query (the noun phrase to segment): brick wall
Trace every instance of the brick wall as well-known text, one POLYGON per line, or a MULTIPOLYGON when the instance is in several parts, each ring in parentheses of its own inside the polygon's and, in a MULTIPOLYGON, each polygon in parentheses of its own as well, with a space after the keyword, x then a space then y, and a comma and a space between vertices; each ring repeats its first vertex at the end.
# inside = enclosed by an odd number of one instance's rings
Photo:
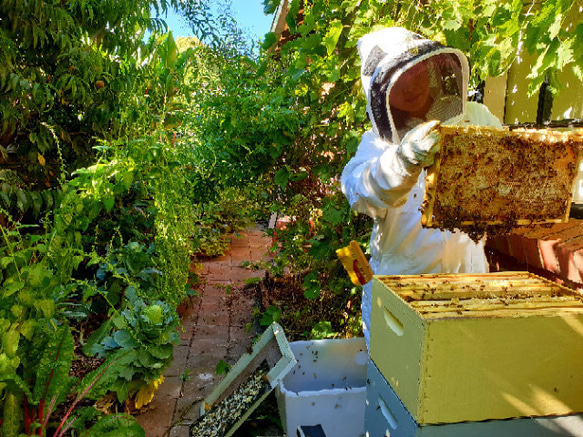
POLYGON ((491 271, 518 270, 528 271, 558 282, 575 289, 583 290, 583 220, 572 218, 566 223, 552 225, 518 228, 511 235, 492 237, 488 239, 486 246, 491 271))

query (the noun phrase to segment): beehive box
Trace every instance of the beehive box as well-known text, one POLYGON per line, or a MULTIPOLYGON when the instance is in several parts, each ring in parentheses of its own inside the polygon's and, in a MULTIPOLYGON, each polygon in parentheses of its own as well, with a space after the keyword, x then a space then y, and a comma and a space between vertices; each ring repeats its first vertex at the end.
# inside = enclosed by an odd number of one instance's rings
POLYGON ((372 437, 390 436, 395 437, 513 437, 521 436, 540 437, 574 436, 583 437, 583 415, 556 416, 544 416, 503 420, 492 420, 486 421, 428 425, 421 426, 413 418, 399 399, 394 391, 384 378, 372 360, 368 365, 365 422, 366 435, 372 437))
POLYGON ((564 132, 528 129, 510 131, 498 128, 470 126, 466 127, 440 126, 441 136, 440 150, 433 165, 428 169, 422 211, 422 224, 427 227, 437 227, 450 230, 457 228, 476 234, 478 239, 486 231, 502 234, 518 226, 535 224, 564 222, 568 220, 573 190, 583 145, 583 130, 564 132))
POLYGON ((399 276, 376 276, 373 280, 370 356, 419 425, 535 416, 562 415, 583 412, 583 299, 577 292, 525 272, 478 274, 454 274, 399 276))

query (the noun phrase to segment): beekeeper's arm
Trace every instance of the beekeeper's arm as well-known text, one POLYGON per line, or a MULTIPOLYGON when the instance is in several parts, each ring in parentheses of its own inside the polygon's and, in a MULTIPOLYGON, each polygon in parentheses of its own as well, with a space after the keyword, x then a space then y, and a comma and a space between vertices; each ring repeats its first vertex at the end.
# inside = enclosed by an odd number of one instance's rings
POLYGON ((341 180, 343 190, 353 208, 374 218, 380 215, 385 215, 387 207, 392 206, 396 207, 402 205, 407 199, 409 191, 416 183, 422 169, 433 163, 435 153, 439 151, 439 134, 435 129, 440 122, 430 121, 414 128, 404 137, 400 144, 393 144, 382 140, 372 132, 365 133, 355 155, 344 169, 341 180))

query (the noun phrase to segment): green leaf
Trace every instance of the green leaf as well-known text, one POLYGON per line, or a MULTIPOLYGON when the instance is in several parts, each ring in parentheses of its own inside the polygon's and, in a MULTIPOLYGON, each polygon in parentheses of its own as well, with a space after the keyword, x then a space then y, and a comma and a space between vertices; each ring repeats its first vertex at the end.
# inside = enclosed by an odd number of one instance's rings
POLYGON ((134 179, 134 172, 132 171, 124 171, 121 176, 121 182, 124 189, 126 190, 130 189, 134 179))
POLYGON ((111 212, 115 203, 115 197, 109 194, 105 194, 103 198, 103 203, 105 208, 107 212, 111 212))
MULTIPOLYGON (((27 398, 31 399, 32 395, 29 388, 29 384, 16 374, 15 370, 20 363, 18 359, 14 359, 6 366, 1 366, 0 368, 4 367, 9 369, 12 371, 9 373, 5 373, 0 377, 0 381, 5 384, 5 388, 9 391, 13 393, 22 393, 27 396, 27 398)), ((3 363, 5 360, 5 355, 0 353, 0 363, 3 363)))
POLYGON ((15 260, 14 256, 8 256, 0 258, 0 268, 5 269, 9 266, 8 265, 14 262, 15 262, 15 260))
POLYGON ((274 306, 269 306, 263 314, 260 320, 261 326, 270 326, 271 324, 280 320, 283 311, 279 308, 274 306))
POLYGON ((322 216, 322 220, 328 222, 333 226, 335 226, 339 224, 343 221, 344 217, 344 210, 342 210, 331 206, 326 208, 322 216))
POLYGON ((275 34, 276 33, 270 32, 264 36, 264 39, 261 45, 262 50, 267 50, 273 46, 277 41, 277 38, 275 34))
POLYGON ((82 437, 145 437, 145 431, 133 416, 125 414, 115 414, 102 417, 90 430, 82 434, 82 437))
POLYGON ((105 338, 108 337, 113 327, 113 319, 109 319, 101 325, 98 329, 94 331, 87 341, 82 350, 87 355, 92 356, 98 353, 103 353, 103 348, 102 343, 105 338))
POLYGON ((263 0, 263 4, 264 8, 263 10, 265 15, 270 15, 274 13, 279 5, 281 0, 263 0))
POLYGON ((460 22, 456 20, 451 19, 449 20, 444 21, 443 26, 444 29, 447 30, 452 31, 456 31, 461 28, 461 24, 460 22))
POLYGON ((283 167, 276 172, 274 180, 274 183, 279 186, 284 187, 287 185, 290 175, 289 171, 287 167, 283 167))
POLYGON ((330 23, 329 28, 324 39, 324 44, 326 48, 328 56, 334 52, 343 28, 342 21, 335 19, 330 23))
POLYGON ((323 236, 313 237, 310 241, 311 245, 309 252, 312 257, 317 260, 324 259, 329 252, 330 246, 330 241, 323 236))
POLYGON ((134 348, 138 346, 138 344, 125 329, 121 331, 117 331, 113 334, 113 338, 116 343, 121 347, 130 349, 134 348))
MULTIPOLYGON (((129 351, 125 350, 120 350, 107 358, 105 363, 85 376, 78 386, 77 391, 78 394, 85 393, 85 397, 92 399, 96 399, 103 395, 114 388, 120 395, 119 389, 124 385, 120 383, 120 375, 122 371, 129 370, 133 376, 133 369, 132 364, 137 358, 137 352, 134 350, 129 351)), ((126 400, 127 396, 120 396, 119 400, 126 400)))
POLYGON ((3 437, 18 437, 22 428, 22 417, 23 419, 22 402, 21 397, 13 393, 10 392, 5 395, 4 403, 2 427, 1 428, 3 437))
POLYGON ((172 35, 172 32, 168 32, 166 40, 166 56, 165 60, 166 66, 172 69, 176 66, 177 58, 177 47, 174 39, 172 35))
POLYGON ((325 321, 320 321, 315 324, 312 328, 311 337, 315 339, 322 339, 331 338, 335 336, 332 326, 331 322, 325 321))
POLYGON ((567 40, 562 42, 558 48, 557 53, 557 70, 562 71, 565 66, 574 61, 574 52, 572 48, 573 42, 572 40, 567 40))
POLYGON ((33 391, 33 396, 34 402, 38 402, 43 399, 48 401, 54 397, 57 399, 57 404, 63 401, 69 393, 73 380, 69 377, 69 373, 74 356, 74 341, 69 326, 64 325, 50 335, 48 343, 43 352, 38 366, 36 382, 33 391))
POLYGON ((28 282, 31 287, 38 288, 43 284, 45 279, 53 276, 52 270, 48 268, 48 266, 43 263, 36 263, 29 268, 27 272, 27 276, 28 282))
POLYGON ((560 13, 555 16, 555 17, 553 22, 551 26, 549 26, 548 30, 550 38, 553 39, 557 37, 561 29, 564 17, 561 13, 560 13))
POLYGON ((215 372, 218 376, 219 375, 227 374, 230 369, 231 366, 224 361, 225 360, 220 360, 216 367, 215 372))
POLYGON ((321 289, 318 273, 319 272, 313 271, 308 273, 304 279, 303 283, 304 289, 304 296, 309 299, 315 299, 319 296, 321 289))
POLYGON ((151 324, 162 324, 165 319, 163 310, 162 306, 158 305, 150 305, 144 309, 144 315, 148 320, 151 324))
POLYGON ((51 319, 55 314, 56 307, 54 301, 50 299, 38 299, 34 301, 34 307, 42 313, 43 317, 47 319, 51 319))
POLYGON ((18 347, 20 338, 20 334, 17 325, 13 325, 9 330, 3 333, 1 338, 2 342, 2 348, 6 354, 8 358, 13 358, 16 354, 18 347))
POLYGON ((9 277, 10 278, 7 278, 2 287, 2 297, 6 298, 23 289, 25 284, 24 281, 19 281, 13 278, 9 277))
POLYGON ((150 345, 149 350, 152 355, 159 360, 167 360, 172 358, 174 349, 172 344, 164 344, 166 345, 155 346, 151 346, 150 345))

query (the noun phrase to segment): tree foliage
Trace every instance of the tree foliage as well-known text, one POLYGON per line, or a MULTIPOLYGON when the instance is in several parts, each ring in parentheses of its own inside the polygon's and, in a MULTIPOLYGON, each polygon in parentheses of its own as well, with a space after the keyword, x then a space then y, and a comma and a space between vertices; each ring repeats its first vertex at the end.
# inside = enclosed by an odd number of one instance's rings
MULTIPOLYGON (((54 435, 62 435, 72 424, 70 410, 64 417, 48 419, 56 405, 68 394, 75 381, 68 378, 72 360, 80 359, 80 351, 69 341, 53 348, 53 339, 85 336, 101 324, 111 329, 103 336, 114 356, 103 354, 108 360, 89 383, 95 397, 113 389, 121 402, 147 384, 158 379, 171 360, 178 319, 175 307, 187 296, 192 229, 191 193, 179 153, 173 145, 173 128, 181 122, 181 112, 191 93, 183 84, 192 51, 179 53, 171 33, 160 34, 165 24, 150 14, 163 11, 171 4, 165 1, 111 2, 16 0, 0 2, 0 108, 2 115, 0 138, 0 357, 0 433, 5 436, 36 433, 61 424, 54 435), (128 316, 133 306, 140 308, 140 321, 128 316), (47 380, 47 369, 52 367, 54 379, 47 380), (137 349, 130 339, 140 342, 140 353, 137 349)), ((90 426, 99 413, 93 410, 74 423, 78 431, 90 426)), ((98 422, 103 433, 126 422, 119 418, 98 422)), ((135 432, 136 424, 127 420, 128 432, 135 432)))
MULTIPOLYGON (((291 0, 286 18, 287 29, 279 43, 274 36, 266 36, 264 46, 271 68, 286 73, 276 84, 268 76, 264 76, 266 89, 274 102, 285 102, 287 108, 297 115, 298 124, 290 134, 292 141, 277 159, 271 172, 277 191, 281 211, 293 217, 282 247, 296 267, 307 272, 305 283, 307 295, 316 295, 320 287, 338 289, 338 270, 334 250, 356 236, 366 247, 370 225, 364 219, 353 214, 340 191, 338 180, 344 166, 355 151, 362 134, 369 126, 365 110, 366 104, 360 85, 360 64, 356 47, 359 37, 386 26, 402 26, 445 44, 459 48, 469 56, 472 73, 470 86, 475 90, 486 77, 503 74, 521 53, 527 52, 536 59, 530 76, 529 94, 536 94, 546 77, 550 78, 552 90, 560 89, 556 73, 569 68, 582 80, 583 54, 583 29, 580 18, 579 2, 572 0, 529 1, 517 0, 458 0, 454 1, 426 0, 407 2, 395 0, 346 0, 310 1, 291 0)), ((267 11, 274 11, 279 2, 268 0, 263 2, 267 11)))

